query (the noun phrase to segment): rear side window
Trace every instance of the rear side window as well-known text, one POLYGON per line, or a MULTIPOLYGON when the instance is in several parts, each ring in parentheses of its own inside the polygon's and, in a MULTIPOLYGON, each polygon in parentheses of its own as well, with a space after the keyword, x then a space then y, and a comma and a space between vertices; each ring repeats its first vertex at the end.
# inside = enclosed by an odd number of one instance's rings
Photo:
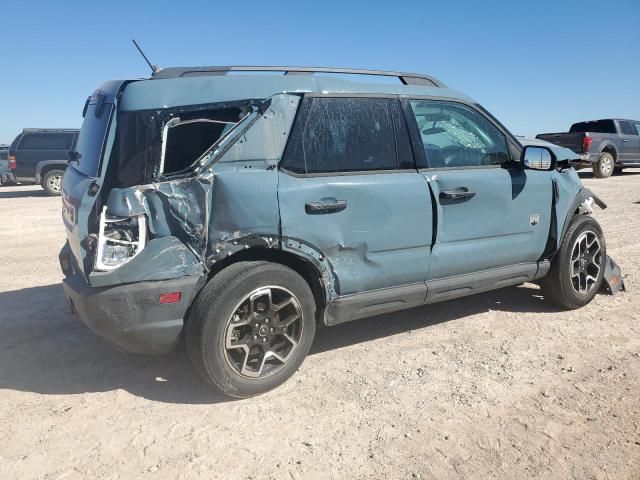
POLYGON ((58 134, 56 133, 33 133, 24 135, 18 149, 21 150, 68 150, 72 147, 73 133, 58 134))
POLYGON ((613 134, 617 133, 615 125, 613 120, 599 120, 597 121, 592 121, 576 123, 571 126, 569 133, 580 133, 584 132, 603 133, 609 133, 613 134))
POLYGON ((640 122, 634 122, 634 125, 636 132, 635 134, 639 136, 640 136, 640 122))
POLYGON ((188 169, 205 154, 236 125, 243 119, 247 113, 238 108, 222 108, 218 109, 184 113, 173 118, 165 124, 163 134, 163 148, 161 162, 161 172, 165 175, 182 172, 188 169))
MULTIPOLYGON (((292 138, 282 163, 283 168, 298 173, 325 173, 388 170, 398 169, 398 150, 394 130, 405 126, 393 121, 391 110, 394 100, 383 98, 323 98, 315 97, 306 99, 299 120, 306 121, 301 133, 299 124, 292 138)), ((397 136, 403 143, 401 151, 406 152, 405 144, 409 139, 405 136, 397 136)))

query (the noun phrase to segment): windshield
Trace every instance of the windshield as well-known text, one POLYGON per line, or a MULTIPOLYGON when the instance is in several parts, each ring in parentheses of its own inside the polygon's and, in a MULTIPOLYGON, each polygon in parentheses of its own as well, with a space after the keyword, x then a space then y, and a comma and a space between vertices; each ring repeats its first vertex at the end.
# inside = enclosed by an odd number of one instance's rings
POLYGON ((75 169, 90 177, 96 177, 99 171, 103 148, 114 104, 104 103, 98 116, 96 116, 96 104, 91 104, 88 106, 78 139, 76 149, 79 155, 77 164, 72 164, 75 169))

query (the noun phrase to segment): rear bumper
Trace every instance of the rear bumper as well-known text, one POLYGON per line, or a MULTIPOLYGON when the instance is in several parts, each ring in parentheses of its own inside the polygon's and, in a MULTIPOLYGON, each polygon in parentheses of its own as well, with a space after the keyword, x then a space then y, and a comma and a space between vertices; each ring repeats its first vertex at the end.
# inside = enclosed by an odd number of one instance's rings
POLYGON ((64 292, 71 305, 72 310, 81 321, 97 334, 128 352, 154 354, 170 352, 178 342, 183 325, 183 319, 200 278, 191 276, 168 280, 143 282, 109 287, 97 288, 89 286, 80 274, 75 273, 63 279, 64 292), (160 293, 181 292, 181 299, 178 303, 159 304, 160 293))
POLYGON ((597 160, 597 155, 586 153, 583 153, 579 154, 579 159, 580 159, 578 163, 573 165, 578 169, 580 168, 578 167, 591 167, 597 160))
POLYGON ((12 172, 10 171, 6 171, 1 173, 0 174, 0 182, 3 183, 15 183, 17 182, 16 178, 12 172))

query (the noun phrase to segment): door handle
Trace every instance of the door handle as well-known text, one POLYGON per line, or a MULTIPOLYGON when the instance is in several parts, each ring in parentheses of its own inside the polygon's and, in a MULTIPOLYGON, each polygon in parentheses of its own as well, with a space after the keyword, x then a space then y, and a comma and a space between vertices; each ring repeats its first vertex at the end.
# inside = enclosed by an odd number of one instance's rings
POLYGON ((441 191, 438 197, 442 200, 446 200, 453 201, 472 198, 475 196, 475 192, 470 191, 467 187, 460 187, 450 190, 441 191))
POLYGON ((346 209, 347 205, 347 200, 336 200, 338 201, 324 202, 310 202, 305 204, 305 212, 310 215, 323 214, 336 213, 346 209))
POLYGON ((625 143, 628 142, 630 141, 627 139, 624 139, 621 141, 625 143))

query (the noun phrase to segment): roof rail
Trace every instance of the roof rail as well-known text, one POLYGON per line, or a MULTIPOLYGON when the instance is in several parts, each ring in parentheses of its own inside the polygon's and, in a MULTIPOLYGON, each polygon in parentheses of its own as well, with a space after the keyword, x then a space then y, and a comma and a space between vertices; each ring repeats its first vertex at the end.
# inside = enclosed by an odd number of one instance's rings
POLYGON ((24 127, 23 132, 35 133, 37 132, 44 133, 74 133, 79 131, 79 129, 59 128, 25 128, 24 127))
POLYGON ((36 132, 49 133, 63 133, 74 132, 78 132, 81 130, 78 128, 23 128, 22 131, 32 133, 36 132))
POLYGON ((343 68, 319 67, 285 66, 204 66, 202 67, 169 67, 152 74, 152 79, 159 79, 214 75, 225 75, 229 72, 235 71, 256 72, 282 72, 286 75, 312 75, 316 73, 351 74, 362 75, 396 77, 405 85, 416 85, 440 87, 446 87, 446 85, 430 75, 392 71, 343 68))

